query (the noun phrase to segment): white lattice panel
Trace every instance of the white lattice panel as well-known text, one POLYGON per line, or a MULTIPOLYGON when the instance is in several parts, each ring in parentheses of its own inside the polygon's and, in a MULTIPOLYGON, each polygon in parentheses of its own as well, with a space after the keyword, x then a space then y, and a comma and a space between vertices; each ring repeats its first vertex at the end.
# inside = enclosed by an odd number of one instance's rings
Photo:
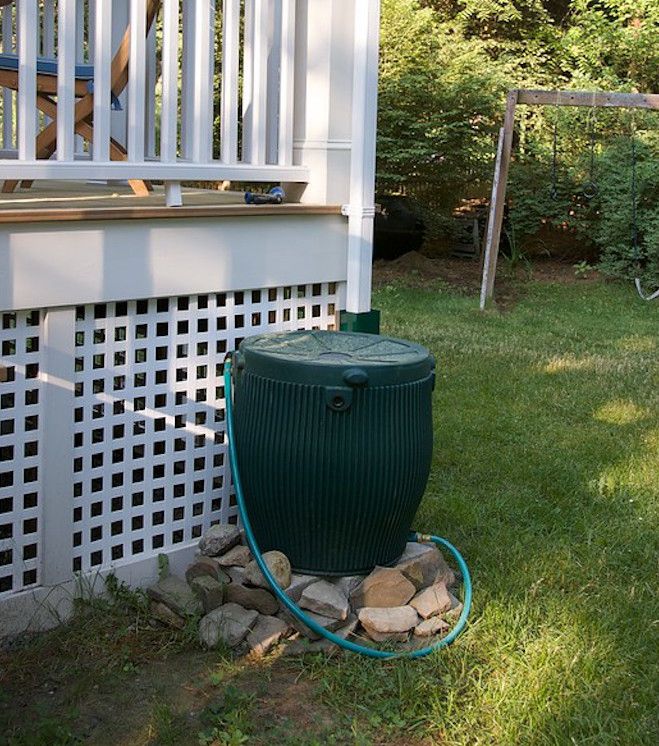
POLYGON ((73 571, 85 571, 131 561, 195 541, 212 522, 237 519, 229 482, 224 440, 224 392, 221 366, 226 352, 235 348, 244 337, 272 330, 334 328, 338 300, 335 282, 310 285, 89 305, 76 308, 75 344, 74 405, 73 571))
POLYGON ((39 560, 41 540, 41 498, 40 483, 41 390, 40 373, 42 328, 40 311, 1 313, 0 346, 2 371, 0 377, 0 596, 19 591, 37 584, 39 580, 39 560))

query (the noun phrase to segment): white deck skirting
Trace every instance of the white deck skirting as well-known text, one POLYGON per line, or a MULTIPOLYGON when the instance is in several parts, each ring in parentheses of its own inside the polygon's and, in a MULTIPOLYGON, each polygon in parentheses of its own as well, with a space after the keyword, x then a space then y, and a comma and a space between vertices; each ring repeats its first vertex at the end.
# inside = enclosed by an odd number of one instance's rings
MULTIPOLYGON (((225 443, 223 359, 246 336, 276 330, 336 328, 336 315, 344 299, 345 283, 326 278, 318 268, 313 281, 279 286, 266 283, 230 291, 207 276, 195 292, 174 276, 165 282, 180 289, 174 294, 154 296, 132 295, 135 282, 114 300, 89 301, 71 279, 68 306, 0 311, 0 361, 6 380, 0 383, 0 636, 54 624, 69 615, 74 594, 103 587, 96 576, 112 571, 132 585, 145 585, 157 579, 157 555, 166 554, 179 572, 191 557, 199 537, 214 521, 237 521, 225 443)), ((179 248, 180 271, 189 260, 184 249, 179 248)))

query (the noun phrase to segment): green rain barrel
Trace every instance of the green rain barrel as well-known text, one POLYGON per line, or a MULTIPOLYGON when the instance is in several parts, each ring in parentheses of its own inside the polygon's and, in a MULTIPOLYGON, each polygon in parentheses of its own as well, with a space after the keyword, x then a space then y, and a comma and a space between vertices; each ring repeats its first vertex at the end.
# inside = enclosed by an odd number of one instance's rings
POLYGON ((431 397, 434 384, 434 360, 426 348, 412 342, 368 334, 318 331, 298 331, 260 335, 243 340, 234 360, 235 388, 235 432, 238 460, 248 513, 261 551, 277 549, 287 554, 295 571, 312 574, 339 575, 366 573, 376 565, 394 564, 403 551, 428 478, 432 449, 431 397))

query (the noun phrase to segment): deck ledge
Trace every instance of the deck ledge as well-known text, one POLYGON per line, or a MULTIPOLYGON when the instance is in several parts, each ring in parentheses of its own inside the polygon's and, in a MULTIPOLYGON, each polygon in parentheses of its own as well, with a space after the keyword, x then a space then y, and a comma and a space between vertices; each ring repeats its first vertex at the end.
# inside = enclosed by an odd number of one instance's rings
POLYGON ((242 205, 182 206, 176 207, 152 206, 78 208, 66 208, 0 209, 0 224, 10 223, 59 222, 162 219, 173 219, 247 217, 300 215, 325 215, 330 214, 341 215, 341 205, 296 204, 277 205, 242 205))

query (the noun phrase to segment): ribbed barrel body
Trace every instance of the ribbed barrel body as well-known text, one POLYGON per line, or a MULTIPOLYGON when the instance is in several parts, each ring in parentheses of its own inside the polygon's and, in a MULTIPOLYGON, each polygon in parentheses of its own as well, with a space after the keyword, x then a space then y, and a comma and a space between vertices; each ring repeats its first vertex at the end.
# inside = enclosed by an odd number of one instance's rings
POLYGON ((261 550, 278 549, 286 553, 296 571, 317 574, 353 574, 369 572, 375 565, 393 564, 403 552, 410 528, 427 482, 432 452, 431 398, 434 374, 392 385, 356 387, 352 390, 348 407, 337 411, 325 386, 277 380, 250 373, 248 364, 238 377, 235 395, 235 426, 238 461, 249 517, 261 550))

